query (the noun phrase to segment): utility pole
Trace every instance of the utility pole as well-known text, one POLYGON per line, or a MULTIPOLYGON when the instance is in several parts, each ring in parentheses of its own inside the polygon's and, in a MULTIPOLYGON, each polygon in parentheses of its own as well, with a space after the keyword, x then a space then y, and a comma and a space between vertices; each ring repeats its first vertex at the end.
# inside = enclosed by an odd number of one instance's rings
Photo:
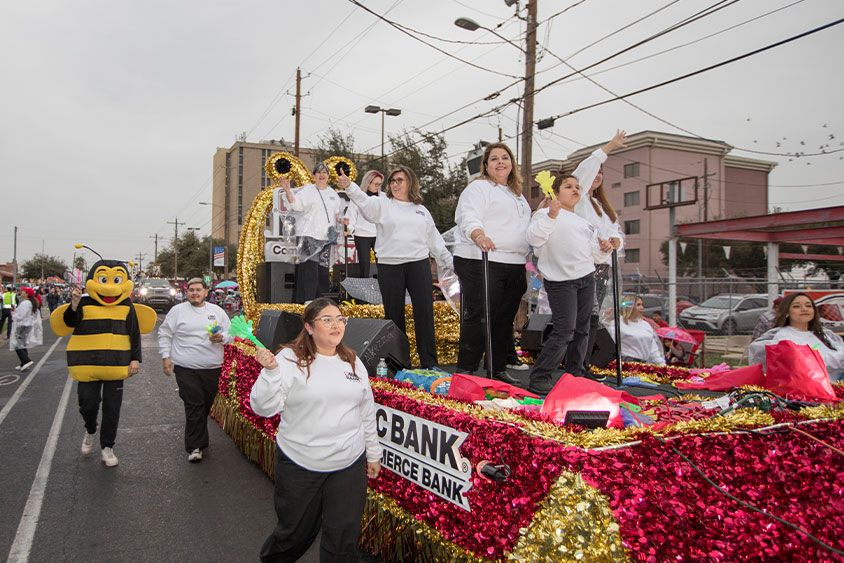
MULTIPOLYGON (((698 277, 700 280, 700 293, 699 297, 702 301, 709 297, 703 279, 703 272, 705 271, 704 262, 703 239, 698 239, 698 277)), ((704 158, 704 165, 703 180, 704 184, 703 207, 703 221, 708 222, 708 209, 709 187, 708 158, 704 158)))
POLYGON ((175 233, 173 246, 174 252, 174 280, 178 281, 178 229, 179 225, 185 225, 185 222, 179 222, 177 216, 174 221, 171 222, 169 221, 166 223, 174 225, 175 233))
POLYGON ((536 60, 536 36, 537 26, 538 0, 531 0, 526 4, 527 12, 526 54, 525 73, 524 103, 521 151, 522 160, 523 190, 530 190, 532 178, 532 140, 534 105, 535 70, 536 60))
POLYGON ((143 273, 143 261, 146 255, 145 253, 142 253, 140 251, 136 257, 138 261, 139 265, 139 272, 143 273))
POLYGON ((45 241, 46 240, 42 239, 42 243, 41 264, 41 280, 44 280, 44 272, 45 250, 45 241))
POLYGON ((150 238, 154 238, 155 242, 154 258, 154 262, 157 263, 158 261, 158 235, 157 233, 153 236, 148 237, 150 238))
POLYGON ((18 271, 17 258, 17 235, 18 227, 14 225, 13 244, 13 284, 16 288, 17 284, 18 271))
POLYGON ((300 145, 300 126, 301 104, 301 70, 297 66, 296 75, 295 113, 295 133, 294 152, 294 156, 299 157, 300 145))

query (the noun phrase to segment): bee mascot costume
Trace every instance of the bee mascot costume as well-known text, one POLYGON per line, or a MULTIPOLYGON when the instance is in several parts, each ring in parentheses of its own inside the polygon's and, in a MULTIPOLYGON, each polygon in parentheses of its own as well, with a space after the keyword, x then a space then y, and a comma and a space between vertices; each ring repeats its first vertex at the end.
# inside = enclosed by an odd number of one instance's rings
POLYGON ((50 316, 51 329, 59 336, 71 335, 67 348, 67 362, 70 376, 78 382, 77 387, 79 407, 86 429, 81 449, 81 454, 90 454, 93 448, 100 402, 102 402, 102 422, 100 430, 100 443, 103 463, 109 467, 117 466, 118 460, 113 451, 122 403, 124 380, 138 372, 141 359, 141 333, 152 332, 157 314, 149 307, 132 303, 130 296, 134 286, 127 267, 122 261, 100 260, 93 265, 87 275, 84 296, 79 288, 72 289, 71 302, 58 308, 50 316))

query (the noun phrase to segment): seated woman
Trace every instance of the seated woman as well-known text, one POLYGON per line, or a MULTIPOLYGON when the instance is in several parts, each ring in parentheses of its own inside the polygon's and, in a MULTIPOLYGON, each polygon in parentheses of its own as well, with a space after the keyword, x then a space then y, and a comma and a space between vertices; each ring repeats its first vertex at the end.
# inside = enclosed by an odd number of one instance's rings
MULTIPOLYGON (((622 298, 621 320, 620 330, 621 336, 621 352, 623 361, 640 362, 662 365, 666 363, 663 347, 656 333, 652 327, 644 318, 643 312, 644 306, 641 297, 629 295, 622 298)), ((615 323, 611 322, 607 327, 610 336, 615 340, 615 323)))
POLYGON ((765 346, 784 340, 789 340, 798 344, 806 344, 818 350, 825 363, 830 379, 834 381, 841 379, 844 374, 844 341, 837 335, 831 331, 822 327, 815 303, 806 293, 793 293, 784 298, 778 309, 774 328, 766 332, 750 344, 748 350, 749 364, 761 363, 764 367, 766 357, 765 346))

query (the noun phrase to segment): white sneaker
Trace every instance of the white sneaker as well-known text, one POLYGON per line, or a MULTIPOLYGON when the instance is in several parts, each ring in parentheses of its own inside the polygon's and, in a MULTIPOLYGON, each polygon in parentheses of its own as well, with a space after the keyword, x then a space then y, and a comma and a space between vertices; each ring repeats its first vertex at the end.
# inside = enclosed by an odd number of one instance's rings
POLYGON ((507 369, 511 369, 519 371, 522 371, 530 369, 530 365, 526 364, 520 362, 516 364, 507 364, 506 367, 507 369))
POLYGON ((18 365, 13 368, 17 371, 21 371, 22 366, 18 365))
POLYGON ((20 367, 20 371, 23 371, 21 372, 28 370, 34 363, 31 359, 30 361, 24 364, 24 365, 20 367))
POLYGON ((118 465, 118 459, 115 455, 112 448, 108 447, 102 449, 102 462, 108 467, 113 467, 118 465))
POLYGON ((86 430, 80 450, 81 454, 86 455, 91 454, 93 447, 95 434, 88 434, 86 430))
POLYGON ((202 452, 199 448, 195 448, 188 456, 188 461, 192 463, 197 463, 202 461, 202 452))

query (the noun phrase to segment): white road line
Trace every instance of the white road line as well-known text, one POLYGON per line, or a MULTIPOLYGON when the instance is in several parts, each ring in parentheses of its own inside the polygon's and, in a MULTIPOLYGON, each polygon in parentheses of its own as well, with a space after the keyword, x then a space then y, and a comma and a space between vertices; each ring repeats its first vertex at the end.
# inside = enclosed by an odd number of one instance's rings
POLYGON ((13 542, 9 553, 8 562, 28 562, 35 533, 39 519, 51 467, 68 402, 73 381, 69 376, 64 387, 59 405, 55 415, 29 495, 13 542))
POLYGON ((0 412, 0 424, 1 424, 33 379, 43 365, 59 343, 64 337, 59 337, 50 348, 47 353, 41 358, 27 378, 18 388, 0 412))

